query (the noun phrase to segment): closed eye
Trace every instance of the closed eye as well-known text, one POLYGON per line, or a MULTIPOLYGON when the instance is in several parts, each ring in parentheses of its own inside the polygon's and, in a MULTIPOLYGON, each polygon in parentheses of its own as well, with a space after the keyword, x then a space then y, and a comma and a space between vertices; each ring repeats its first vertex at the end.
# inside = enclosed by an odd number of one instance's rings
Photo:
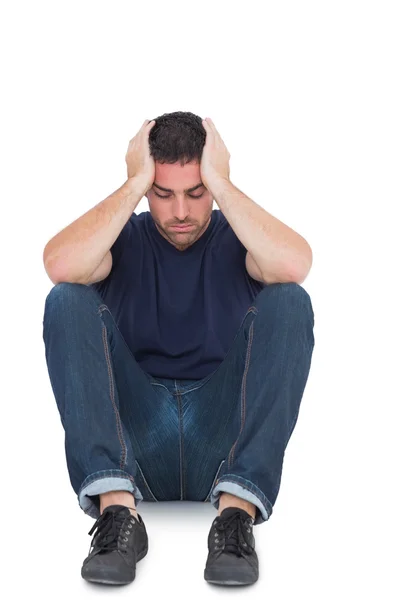
MULTIPOLYGON (((172 195, 161 195, 156 192, 153 190, 154 193, 157 197, 162 198, 168 198, 172 195)), ((187 194, 192 198, 201 198, 204 194, 204 192, 199 195, 195 195, 187 194)))

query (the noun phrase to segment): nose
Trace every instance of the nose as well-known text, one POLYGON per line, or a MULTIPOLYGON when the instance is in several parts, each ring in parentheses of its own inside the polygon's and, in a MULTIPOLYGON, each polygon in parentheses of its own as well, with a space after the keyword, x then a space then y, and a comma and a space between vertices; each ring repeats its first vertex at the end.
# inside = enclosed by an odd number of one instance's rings
POLYGON ((180 222, 185 222, 189 214, 189 206, 187 201, 178 199, 174 205, 173 210, 175 219, 176 219, 180 222))

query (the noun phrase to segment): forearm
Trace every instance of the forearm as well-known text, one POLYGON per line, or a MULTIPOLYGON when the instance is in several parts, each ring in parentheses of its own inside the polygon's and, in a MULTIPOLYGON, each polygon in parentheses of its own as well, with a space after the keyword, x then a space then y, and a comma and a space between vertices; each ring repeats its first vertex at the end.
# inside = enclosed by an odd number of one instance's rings
POLYGON ((61 231, 48 242, 44 250, 43 259, 47 273, 66 281, 83 281, 96 270, 117 238, 143 196, 145 192, 142 182, 135 178, 130 178, 116 191, 76 220, 61 231))
POLYGON ((304 238, 253 201, 228 180, 215 179, 210 187, 214 198, 230 224, 235 233, 251 255, 261 272, 267 279, 271 276, 284 279, 305 274, 311 266, 312 258, 311 248, 304 238))

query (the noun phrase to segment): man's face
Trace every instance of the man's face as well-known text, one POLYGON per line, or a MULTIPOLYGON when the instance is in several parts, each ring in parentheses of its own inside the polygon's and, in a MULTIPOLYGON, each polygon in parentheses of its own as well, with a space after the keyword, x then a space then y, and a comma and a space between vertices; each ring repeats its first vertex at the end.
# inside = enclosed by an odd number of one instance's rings
POLYGON ((179 162, 172 164, 162 164, 155 161, 155 176, 154 183, 146 195, 152 217, 159 232, 179 250, 184 250, 191 245, 202 235, 209 224, 212 215, 213 199, 212 195, 202 183, 200 175, 200 164, 196 162, 187 163, 182 167, 179 162), (178 230, 172 226, 187 224, 191 226, 189 230, 178 230), (159 187, 167 189, 172 191, 165 191, 159 187))

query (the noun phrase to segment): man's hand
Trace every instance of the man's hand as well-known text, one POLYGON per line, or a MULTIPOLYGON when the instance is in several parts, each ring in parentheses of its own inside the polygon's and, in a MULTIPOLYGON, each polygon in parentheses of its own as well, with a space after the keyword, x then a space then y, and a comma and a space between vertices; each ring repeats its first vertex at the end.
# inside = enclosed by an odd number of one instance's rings
POLYGON ((211 191, 209 186, 212 185, 212 181, 216 178, 229 180, 229 175, 230 171, 229 164, 230 155, 224 143, 215 126, 210 118, 207 118, 201 122, 206 131, 206 142, 203 149, 200 167, 200 173, 203 184, 211 191))
POLYGON ((145 120, 142 126, 136 135, 130 140, 125 159, 127 166, 128 179, 134 178, 143 184, 142 187, 144 194, 150 189, 153 184, 155 176, 155 163, 153 158, 150 153, 149 144, 148 140, 150 131, 155 124, 155 121, 145 120))

